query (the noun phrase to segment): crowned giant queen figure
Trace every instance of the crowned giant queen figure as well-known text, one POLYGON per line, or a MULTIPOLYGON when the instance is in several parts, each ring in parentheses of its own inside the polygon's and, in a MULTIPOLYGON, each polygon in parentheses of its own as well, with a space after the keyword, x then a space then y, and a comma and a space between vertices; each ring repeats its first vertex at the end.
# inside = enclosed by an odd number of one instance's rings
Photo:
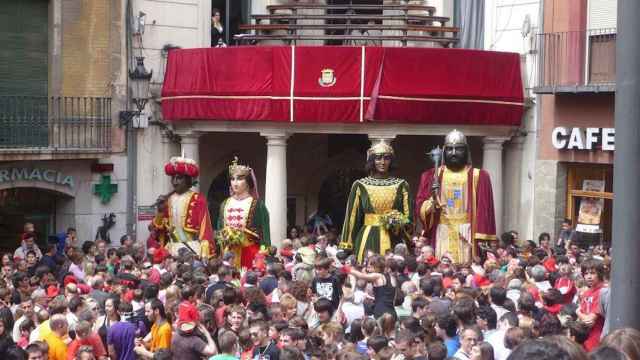
POLYGON ((222 252, 234 252, 234 265, 238 268, 252 269, 255 258, 262 246, 267 247, 271 245, 270 240, 269 213, 264 203, 260 200, 257 188, 257 182, 253 169, 246 165, 240 165, 236 156, 229 167, 230 189, 230 196, 221 205, 216 227, 218 234, 218 242, 222 252))
POLYGON ((447 256, 456 264, 469 263, 476 254, 480 242, 497 241, 492 188, 489 174, 484 170, 471 167, 469 146, 463 133, 453 129, 445 138, 443 164, 428 170, 422 174, 416 202, 416 213, 423 225, 423 234, 435 247, 437 257, 447 256))

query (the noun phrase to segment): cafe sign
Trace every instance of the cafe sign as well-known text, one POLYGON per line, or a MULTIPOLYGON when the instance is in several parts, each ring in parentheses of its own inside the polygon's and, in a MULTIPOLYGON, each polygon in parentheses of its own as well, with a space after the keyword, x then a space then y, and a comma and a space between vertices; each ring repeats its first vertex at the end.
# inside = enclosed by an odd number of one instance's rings
POLYGON ((557 127, 552 130, 552 143, 555 148, 561 150, 590 150, 615 151, 615 128, 577 128, 557 127))
POLYGON ((15 167, 13 168, 4 168, 0 169, 0 184, 22 181, 37 181, 44 182, 61 186, 66 186, 70 188, 74 188, 75 182, 73 176, 67 175, 59 171, 45 168, 29 168, 15 167))

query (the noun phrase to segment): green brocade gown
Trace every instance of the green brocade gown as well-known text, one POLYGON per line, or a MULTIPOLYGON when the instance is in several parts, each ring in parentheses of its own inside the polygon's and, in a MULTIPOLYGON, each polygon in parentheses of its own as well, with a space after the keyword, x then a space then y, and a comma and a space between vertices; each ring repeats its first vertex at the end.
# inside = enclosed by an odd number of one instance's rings
POLYGON ((411 202, 408 183, 404 179, 394 178, 379 179, 370 177, 366 177, 355 181, 352 186, 347 205, 344 224, 342 229, 341 248, 352 248, 358 262, 362 262, 369 249, 382 255, 394 245, 405 237, 406 233, 392 234, 382 225, 382 216, 395 209, 403 214, 411 221, 412 217, 411 202))

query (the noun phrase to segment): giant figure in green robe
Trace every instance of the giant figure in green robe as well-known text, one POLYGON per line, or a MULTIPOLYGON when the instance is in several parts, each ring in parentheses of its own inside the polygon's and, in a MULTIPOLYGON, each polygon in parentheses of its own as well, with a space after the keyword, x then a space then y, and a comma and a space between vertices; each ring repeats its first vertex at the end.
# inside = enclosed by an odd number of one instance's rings
POLYGON ((355 181, 352 186, 347 205, 341 239, 340 247, 344 249, 352 249, 358 262, 362 262, 368 251, 383 255, 397 243, 409 240, 409 231, 412 221, 412 203, 407 182, 399 178, 391 177, 389 173, 394 157, 394 149, 386 142, 382 140, 372 146, 367 152, 367 169, 369 176, 355 181))

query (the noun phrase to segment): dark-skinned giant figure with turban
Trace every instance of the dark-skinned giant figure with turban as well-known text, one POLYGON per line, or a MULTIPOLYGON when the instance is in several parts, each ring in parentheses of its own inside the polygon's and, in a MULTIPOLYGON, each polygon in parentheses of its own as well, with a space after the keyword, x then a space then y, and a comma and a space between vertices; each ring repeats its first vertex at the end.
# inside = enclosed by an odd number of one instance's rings
POLYGON ((444 152, 444 165, 426 171, 422 174, 416 202, 416 212, 423 226, 423 236, 435 244, 436 257, 448 256, 455 264, 469 263, 473 256, 477 255, 477 247, 480 242, 496 241, 495 221, 492 188, 489 174, 484 170, 472 167, 470 163, 470 150, 463 132, 453 130, 445 137, 444 152))
POLYGON ((171 177, 171 181, 174 191, 168 196, 166 209, 169 228, 170 241, 166 246, 173 255, 177 255, 180 249, 185 248, 196 256, 206 259, 213 255, 213 231, 207 205, 206 197, 192 188, 194 180, 199 174, 199 169, 194 160, 182 157, 173 157, 165 166, 165 173, 171 177))

